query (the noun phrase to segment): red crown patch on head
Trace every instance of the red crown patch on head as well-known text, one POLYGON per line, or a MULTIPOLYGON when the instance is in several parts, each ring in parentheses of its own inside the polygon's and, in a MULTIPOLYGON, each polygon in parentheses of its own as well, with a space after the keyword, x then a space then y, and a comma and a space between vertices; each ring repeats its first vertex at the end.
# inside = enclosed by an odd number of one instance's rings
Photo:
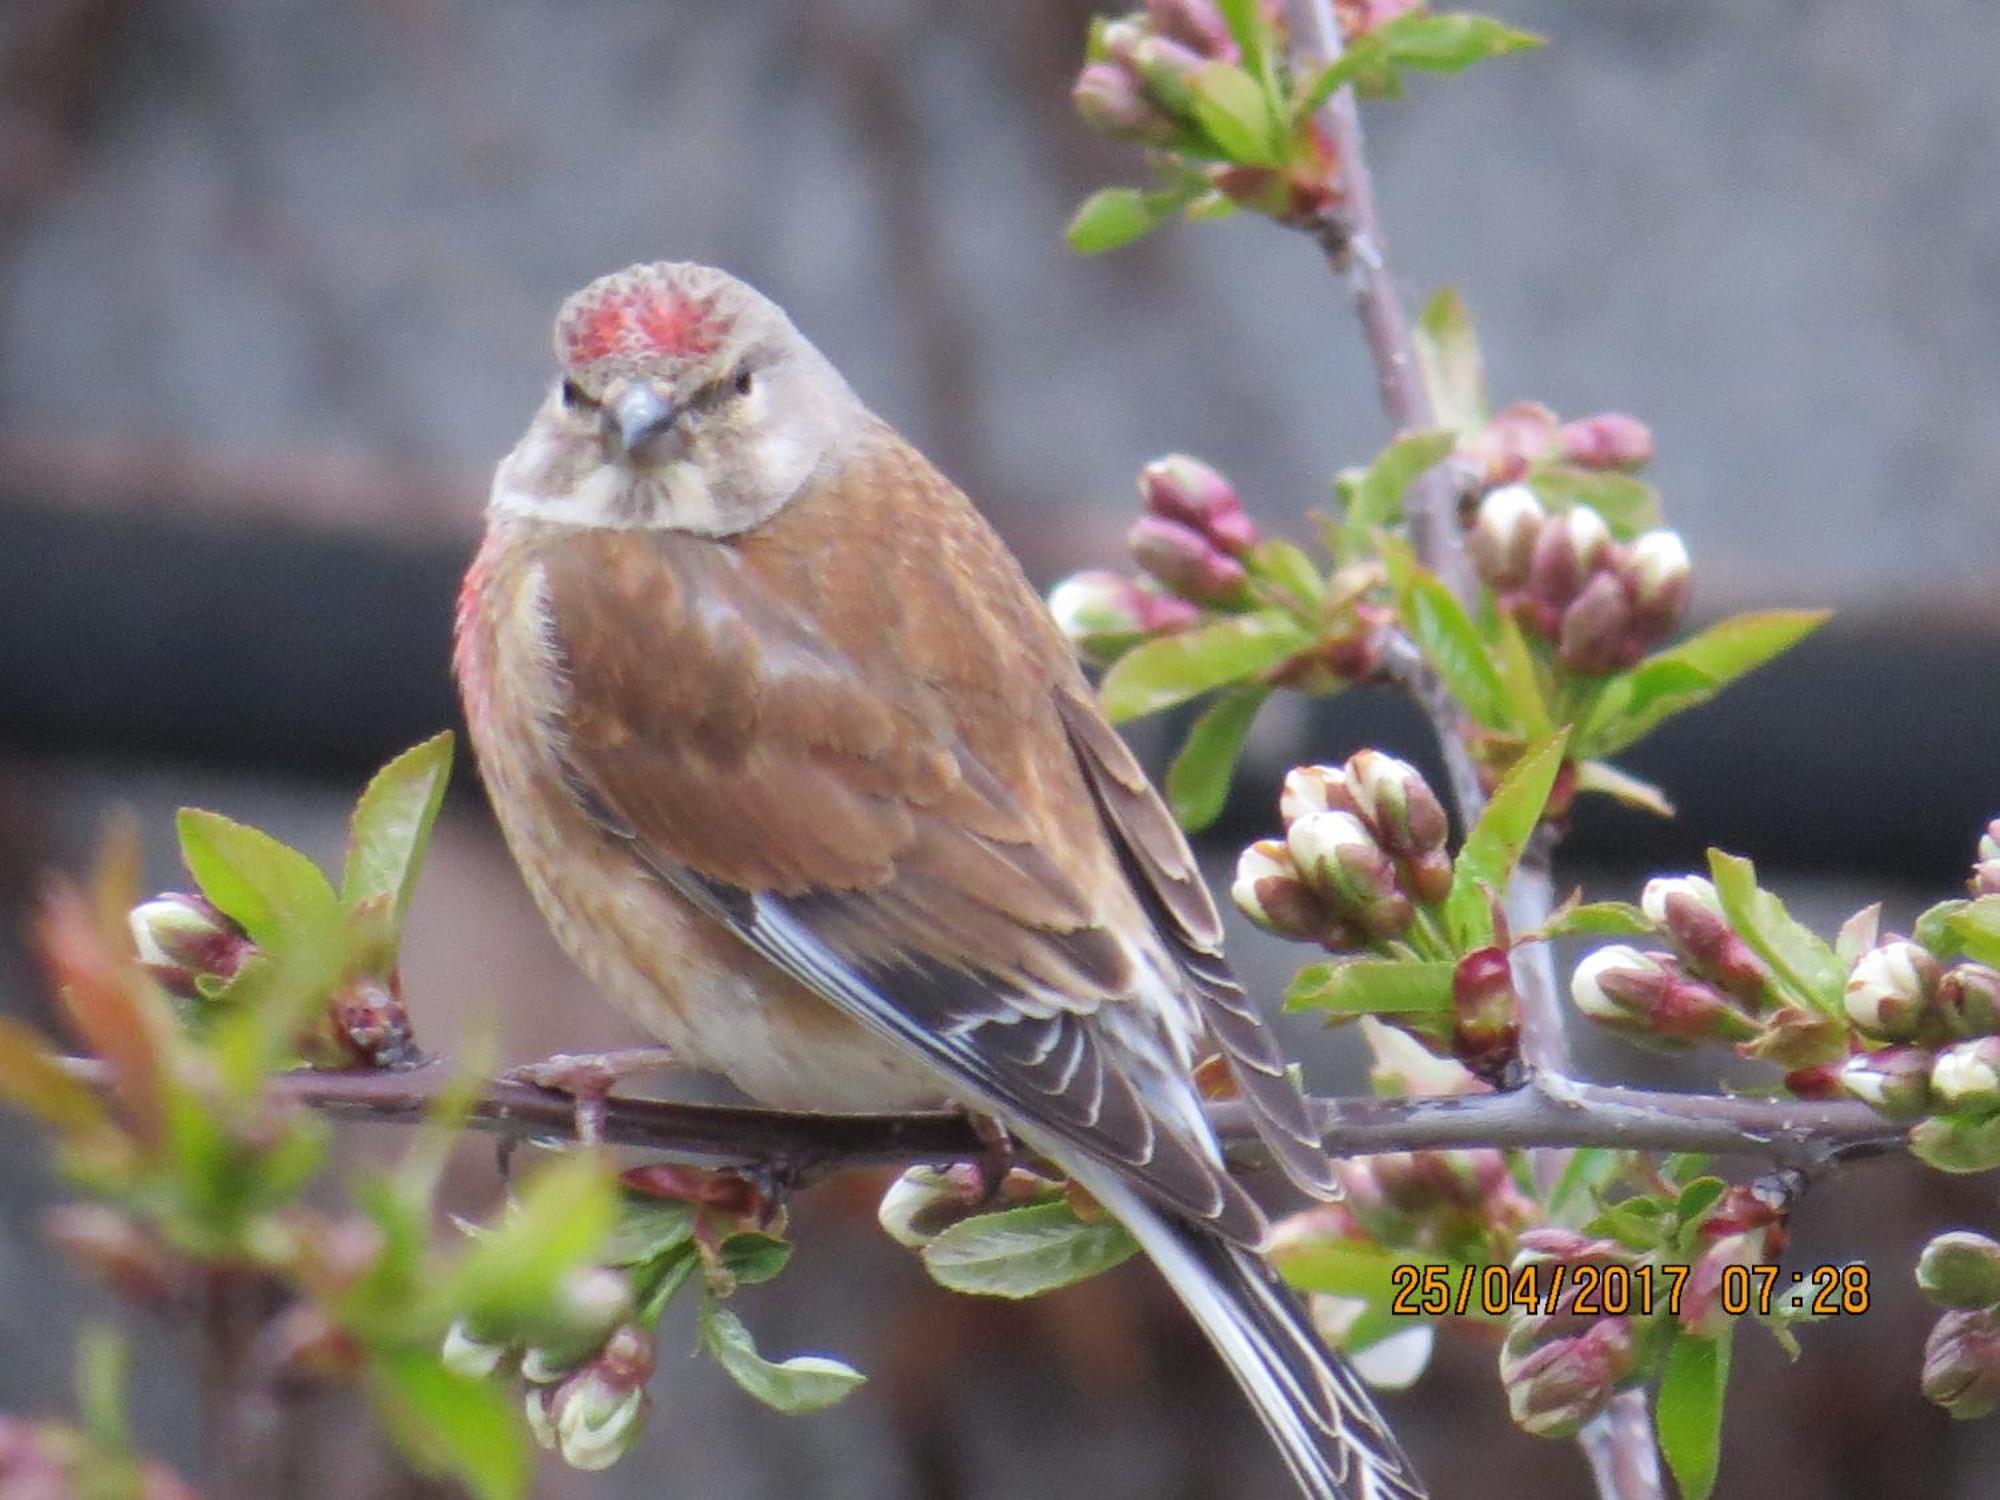
POLYGON ((724 329, 708 298, 693 295, 675 279, 652 267, 643 267, 604 278, 576 296, 564 310, 558 325, 557 347, 566 365, 576 368, 612 361, 639 361, 662 358, 699 358, 718 348, 724 329))

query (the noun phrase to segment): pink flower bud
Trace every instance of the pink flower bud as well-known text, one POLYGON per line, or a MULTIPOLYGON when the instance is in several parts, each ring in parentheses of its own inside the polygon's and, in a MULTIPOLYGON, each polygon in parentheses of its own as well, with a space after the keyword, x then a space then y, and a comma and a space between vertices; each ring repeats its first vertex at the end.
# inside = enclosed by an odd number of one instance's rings
POLYGON ((1575 1004, 1588 1016, 1610 1026, 1645 1034, 1660 1040, 1683 1043, 1710 1038, 1741 1042, 1756 1034, 1756 1026, 1711 986, 1686 976, 1675 959, 1665 954, 1642 953, 1626 945, 1608 945, 1588 955, 1574 970, 1571 987, 1575 1004))
POLYGON ((1410 899, 1397 887, 1393 865, 1359 817, 1347 812, 1329 811, 1310 813, 1288 826, 1286 847, 1307 888, 1335 914, 1352 921, 1375 938, 1393 937, 1406 930, 1414 914, 1410 899))
POLYGON ((1907 940, 1894 940, 1866 952, 1856 961, 1845 987, 1844 1004, 1851 1022, 1866 1035, 1886 1040, 1910 1040, 1936 1028, 1935 993, 1941 966, 1927 950, 1907 940))
POLYGON ((1615 574, 1600 571, 1562 613, 1558 633, 1558 659, 1565 670, 1579 675, 1602 676, 1625 664, 1628 635, 1633 617, 1624 587, 1615 574))
POLYGON ((1319 940, 1329 928, 1329 919, 1300 876, 1283 841, 1269 838, 1249 845, 1241 855, 1230 895, 1239 909, 1257 925, 1280 936, 1301 940, 1319 940))
POLYGON ((1081 70, 1072 88, 1071 99, 1081 118, 1092 127, 1115 139, 1157 144, 1171 137, 1174 123, 1153 104, 1143 91, 1140 81, 1128 67, 1115 62, 1091 62, 1081 70))
POLYGON ((1977 857, 1968 886, 1970 894, 1975 898, 1988 895, 2000 895, 2000 818, 1989 823, 1978 844, 1977 857))
POLYGON ((1216 548, 1239 558, 1257 543, 1260 534, 1247 516, 1235 491, 1217 470, 1183 454, 1170 454, 1144 465, 1138 478, 1139 489, 1147 512, 1166 520, 1178 522, 1203 534, 1216 548))
POLYGON ((1454 879, 1454 867, 1450 855, 1442 848, 1398 860, 1398 880, 1416 901, 1433 906, 1447 898, 1454 879))
POLYGON ((1575 1331, 1551 1335, 1545 1319, 1530 1317, 1515 1322, 1502 1345, 1499 1374, 1507 1393, 1511 1417, 1524 1430, 1539 1437, 1571 1437, 1603 1410, 1634 1366, 1634 1338, 1628 1318, 1607 1317, 1590 1320, 1575 1331))
POLYGON ((1723 1307, 1721 1294, 1730 1269, 1772 1263, 1782 1255, 1788 1239, 1786 1219, 1790 1206, 1789 1192, 1762 1184, 1732 1185, 1709 1211, 1695 1231, 1693 1246, 1695 1260, 1683 1288, 1678 1314, 1684 1328, 1701 1337, 1719 1336, 1731 1318, 1723 1307))
POLYGON ((1569 462, 1584 469, 1636 471, 1653 460, 1653 437, 1646 425, 1625 414, 1607 412, 1563 424, 1559 437, 1563 457, 1569 462))
POLYGON ((2000 1309, 1948 1310, 1937 1322, 1926 1343, 1921 1381, 1923 1395, 1957 1419, 1968 1420, 1985 1416, 2000 1407, 2000 1309))
POLYGON ((1557 425, 1554 413, 1540 403, 1518 402, 1497 413, 1483 429, 1462 439, 1454 455, 1459 463, 1472 471, 1475 485, 1481 489, 1514 484, 1526 476, 1532 466, 1555 446, 1557 425))
POLYGON ((1519 1057, 1519 1033, 1517 1004, 1509 955, 1503 947, 1487 947, 1466 955, 1456 964, 1453 975, 1453 1054, 1478 1076, 1497 1085, 1519 1057))
POLYGON ((1615 545, 1608 527, 1596 511, 1586 506, 1576 506, 1550 519, 1541 529, 1530 566, 1529 591, 1538 604, 1558 617, 1609 559, 1615 545))
POLYGON ((1065 579, 1052 590, 1047 605, 1060 630, 1087 660, 1106 665, 1142 639, 1187 628, 1200 618, 1199 609, 1185 600, 1153 591, 1120 574, 1094 569, 1065 579))
POLYGON ((1423 854, 1442 848, 1448 831, 1448 821, 1443 807, 1421 773, 1406 762, 1381 752, 1365 748, 1351 756, 1345 766, 1345 781, 1357 809, 1384 850, 1397 857, 1423 854))
POLYGON ((1892 1119, 1915 1119, 1928 1112, 1932 1103, 1931 1074, 1934 1056, 1925 1048, 1894 1046, 1854 1054, 1839 1068, 1839 1081, 1846 1092, 1892 1119))
POLYGON ((1641 905, 1647 917, 1666 932, 1689 972, 1722 988, 1755 1009, 1762 1006, 1767 996, 1770 976, 1763 963, 1729 924, 1712 883, 1704 877, 1683 876, 1650 880, 1642 892, 1641 905))
POLYGON ((1220 550, 1201 533, 1181 523, 1147 515, 1137 522, 1128 535, 1128 549, 1140 566, 1173 593, 1196 603, 1215 604, 1233 600, 1241 596, 1248 575, 1242 564, 1220 550))
POLYGON ((1497 593, 1518 589, 1527 583, 1536 544, 1548 515, 1534 493, 1523 484, 1511 484, 1491 491, 1481 500, 1465 539, 1466 548, 1482 581, 1497 593))
POLYGON ((1155 34, 1143 35, 1130 49, 1130 62, 1144 82, 1148 98, 1169 116, 1180 119, 1192 110, 1192 80, 1210 62, 1197 51, 1169 38, 1155 34))
POLYGON ((1640 535, 1627 551, 1620 571, 1631 602, 1634 655, 1665 639, 1676 628, 1685 612, 1691 590, 1691 562, 1685 546, 1677 532, 1657 530, 1640 535))
POLYGON ((1216 0, 1146 0, 1145 12, 1158 33, 1181 43, 1210 58, 1235 62, 1240 55, 1216 0))
POLYGON ((258 950, 239 926, 200 895, 174 892, 162 894, 132 909, 128 919, 138 961, 169 992, 190 1000, 199 993, 198 981, 205 978, 221 983, 233 977, 258 950))
POLYGON ((1956 1230, 1936 1236, 1923 1248, 1916 1269, 1916 1281, 1924 1295, 1941 1306, 1967 1310, 1993 1307, 2000 1302, 2000 1244, 1982 1234, 1956 1230))
POLYGON ((1280 801, 1281 820, 1288 826, 1311 813, 1329 811, 1359 812, 1358 803, 1350 790, 1345 767, 1314 765, 1294 768, 1284 779, 1280 801))
POLYGON ((1986 965, 1968 961, 1954 965, 1943 973, 1936 989, 1936 1007, 1946 1027, 1952 1034, 1963 1037, 1976 1037, 2000 1033, 2000 972, 1986 965))

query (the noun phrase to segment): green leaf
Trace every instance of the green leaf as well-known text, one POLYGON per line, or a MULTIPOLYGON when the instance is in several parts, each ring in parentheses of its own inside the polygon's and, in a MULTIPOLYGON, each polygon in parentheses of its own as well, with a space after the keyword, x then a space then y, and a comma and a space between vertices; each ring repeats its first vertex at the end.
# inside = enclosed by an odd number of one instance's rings
POLYGON ((1080 206, 1065 230, 1065 238, 1073 250, 1084 255, 1102 254, 1134 242, 1159 226, 1172 211, 1158 209, 1156 196, 1131 187, 1116 187, 1098 190, 1080 206))
POLYGON ((1292 542, 1279 538, 1271 538, 1258 543, 1244 560, 1252 576, 1272 584, 1308 611, 1317 606, 1325 595, 1326 582, 1318 567, 1304 550, 1292 542))
POLYGON ((79 1333, 75 1374, 77 1406, 84 1427, 95 1445, 121 1455, 130 1451, 130 1432, 126 1406, 131 1359, 130 1345, 124 1332, 110 1325, 89 1322, 79 1333))
POLYGON ((1645 481, 1617 470, 1589 470, 1563 463, 1538 464, 1528 475, 1527 484, 1552 509, 1565 509, 1580 505, 1596 511, 1619 540, 1628 540, 1660 525, 1661 509, 1657 490, 1645 481))
POLYGON ((1391 443, 1369 467, 1343 479, 1345 510, 1342 522, 1343 557, 1358 557, 1369 551, 1374 531, 1396 524, 1402 517, 1404 497, 1413 482, 1449 454, 1456 440, 1450 431, 1434 430, 1404 434, 1391 443))
POLYGON ((745 1231, 731 1235, 723 1241, 719 1251, 722 1268, 733 1281, 741 1285, 751 1285, 769 1281, 783 1270, 792 1256, 793 1247, 790 1242, 754 1231, 745 1231))
POLYGON ((1437 15, 1418 8, 1383 23, 1354 39, 1340 58, 1319 73, 1303 97, 1302 110, 1314 110, 1340 85, 1351 82, 1363 93, 1393 97, 1401 92, 1394 70, 1404 68, 1441 73, 1457 72, 1477 62, 1542 45, 1539 37, 1509 28, 1489 17, 1470 14, 1437 15))
POLYGON ((613 1266, 630 1266, 650 1261, 693 1241, 698 1214, 694 1204, 629 1193, 622 1195, 617 1220, 598 1253, 601 1263, 613 1266))
POLYGON ((388 898, 391 934, 399 933, 450 777, 455 737, 447 731, 410 749, 387 764, 368 784, 354 810, 340 896, 351 906, 376 898, 388 898))
POLYGON ((1702 1176, 1684 1185, 1675 1205, 1675 1213, 1684 1226, 1692 1227, 1698 1219, 1722 1197, 1728 1185, 1722 1179, 1712 1176, 1702 1176))
POLYGON ((1593 937, 1649 935, 1657 930, 1639 907, 1624 902, 1601 902, 1573 906, 1558 912, 1532 936, 1541 941, 1578 936, 1593 937))
POLYGON ((1424 308, 1413 335, 1418 367, 1437 422, 1459 434, 1485 425, 1489 412, 1484 367, 1471 317, 1457 290, 1448 286, 1439 290, 1424 308))
POLYGON ((1449 961, 1356 958, 1308 965, 1297 974, 1285 992, 1286 1010, 1324 1010, 1346 1015, 1443 1013, 1451 1010, 1454 963, 1449 961))
POLYGON ((1711 848, 1708 862, 1721 907, 1731 926, 1772 969, 1775 977, 1799 1003, 1837 1018, 1844 1014, 1843 993, 1847 971, 1830 945, 1792 918, 1778 897, 1758 886, 1753 862, 1711 848))
POLYGON ((1223 62, 1210 62, 1194 73, 1190 81, 1192 110, 1196 121, 1220 153, 1231 162, 1252 166, 1277 166, 1283 159, 1277 120, 1262 84, 1242 68, 1223 62))
POLYGON ((1666 718, 1707 701, 1731 682, 1774 658, 1825 622, 1829 612, 1818 610, 1776 610, 1734 616, 1671 648, 1648 657, 1632 669, 1609 680, 1578 737, 1579 757, 1598 758, 1612 755, 1641 738, 1666 718))
POLYGON ((1418 565, 1402 545, 1385 542, 1381 552, 1397 591, 1399 616, 1413 640, 1448 689, 1480 727, 1497 730, 1514 729, 1510 693, 1472 619, 1455 596, 1435 575, 1418 565))
POLYGON ((1463 953, 1493 941, 1488 892, 1503 896, 1516 864, 1540 819, 1564 757, 1567 733, 1562 732, 1527 749, 1499 783, 1455 861, 1453 880, 1445 905, 1447 927, 1455 947, 1463 953))
POLYGON ((539 1171, 520 1192, 515 1208, 488 1232, 473 1240, 438 1293, 447 1311, 485 1328, 508 1329, 552 1315, 560 1284, 568 1274, 594 1262, 603 1249, 618 1212, 617 1189, 605 1163, 591 1155, 574 1153, 539 1171))
POLYGON ((1511 719, 1529 740, 1543 739, 1556 728, 1531 651, 1519 624, 1511 615, 1495 614, 1494 633, 1497 643, 1495 661, 1504 684, 1511 719))
POLYGON ((302 931, 324 931, 338 925, 342 915, 339 900, 322 872, 307 857, 263 832, 212 812, 184 807, 176 817, 184 861, 202 891, 216 907, 239 923, 254 942, 265 948, 279 948, 302 931))
POLYGON ((1727 1332, 1715 1339, 1697 1338, 1685 1333, 1677 1335, 1667 1355, 1657 1401, 1656 1416, 1660 1448, 1686 1500, 1705 1500, 1713 1488, 1719 1464, 1723 1411, 1731 1360, 1731 1335, 1727 1332))
POLYGON ((1123 1226, 1108 1218, 1087 1222, 1078 1218, 1064 1200, 975 1216, 950 1226, 924 1246, 921 1255, 933 1279, 949 1289, 965 1293, 1018 1299, 1040 1295, 1087 1279, 1117 1266, 1137 1251, 1137 1245, 1123 1226))
POLYGON ((379 1356, 372 1363, 372 1390, 385 1422, 401 1451, 422 1469, 456 1476, 480 1500, 517 1500, 527 1494, 531 1469, 524 1431, 509 1395, 498 1385, 461 1376, 444 1368, 433 1354, 401 1350, 379 1356))
POLYGON ((1676 810, 1659 787, 1631 775, 1604 760, 1583 760, 1577 767, 1577 792, 1593 792, 1609 796, 1623 804, 1662 818, 1672 818, 1676 810))
POLYGON ((866 1377, 845 1363, 827 1357, 802 1355, 779 1362, 768 1361, 759 1354, 749 1330, 732 1310, 707 1297, 703 1302, 700 1321, 702 1343, 742 1389, 755 1398, 781 1412, 794 1415, 818 1411, 836 1404, 865 1382, 866 1377))
POLYGON ((1140 645, 1121 658, 1105 676, 1100 691, 1105 713, 1116 722, 1160 711, 1217 688, 1247 680, 1278 665, 1312 644, 1310 635, 1284 611, 1268 610, 1222 619, 1140 645))
POLYGON ((1259 0, 1218 0, 1225 23, 1243 58, 1245 67, 1254 75, 1263 76, 1267 59, 1266 26, 1259 0))
POLYGON ((1980 1116, 1950 1114, 1930 1117, 1918 1122, 1910 1132, 1909 1143, 1912 1154, 1938 1170, 1955 1174, 1980 1173, 2000 1167, 2000 1115, 1980 1116))
POLYGON ((36 1117, 55 1130, 65 1133, 90 1131, 110 1123, 102 1100, 88 1085, 71 1075, 61 1064, 54 1051, 34 1028, 0 1015, 0 1100, 36 1117))
POLYGON ((1173 813, 1184 829, 1192 833, 1208 827, 1223 811, 1238 756, 1258 711, 1268 694, 1268 688, 1248 683, 1223 693, 1195 722, 1182 749, 1169 768, 1164 784, 1173 813))
POLYGON ((1956 953, 1989 966, 2000 967, 2000 895, 1987 895, 1966 903, 1947 917, 1944 924, 1956 953))

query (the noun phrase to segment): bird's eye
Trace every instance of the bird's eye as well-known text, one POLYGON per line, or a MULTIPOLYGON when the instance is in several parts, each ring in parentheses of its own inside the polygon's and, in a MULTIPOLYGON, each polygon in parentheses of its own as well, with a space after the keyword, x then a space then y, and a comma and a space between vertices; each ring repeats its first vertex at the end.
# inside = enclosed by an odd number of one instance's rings
POLYGON ((573 411, 594 407, 596 404, 575 380, 565 378, 561 387, 561 399, 564 406, 573 411))
POLYGON ((746 396, 750 393, 753 383, 753 373, 747 366, 737 372, 733 381, 734 392, 739 396, 746 396))

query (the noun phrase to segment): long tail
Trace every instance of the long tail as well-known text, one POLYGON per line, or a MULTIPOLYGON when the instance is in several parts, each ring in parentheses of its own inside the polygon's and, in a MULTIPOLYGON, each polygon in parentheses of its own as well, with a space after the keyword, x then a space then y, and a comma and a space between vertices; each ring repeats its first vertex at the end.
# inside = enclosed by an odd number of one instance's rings
POLYGON ((1300 1299, 1283 1286, 1258 1256, 1195 1223, 1160 1212, 1103 1169, 1086 1167, 1072 1174, 1130 1230, 1218 1350, 1276 1442, 1303 1494, 1314 1500, 1426 1500, 1427 1493, 1412 1464, 1352 1370, 1322 1343, 1300 1299))

